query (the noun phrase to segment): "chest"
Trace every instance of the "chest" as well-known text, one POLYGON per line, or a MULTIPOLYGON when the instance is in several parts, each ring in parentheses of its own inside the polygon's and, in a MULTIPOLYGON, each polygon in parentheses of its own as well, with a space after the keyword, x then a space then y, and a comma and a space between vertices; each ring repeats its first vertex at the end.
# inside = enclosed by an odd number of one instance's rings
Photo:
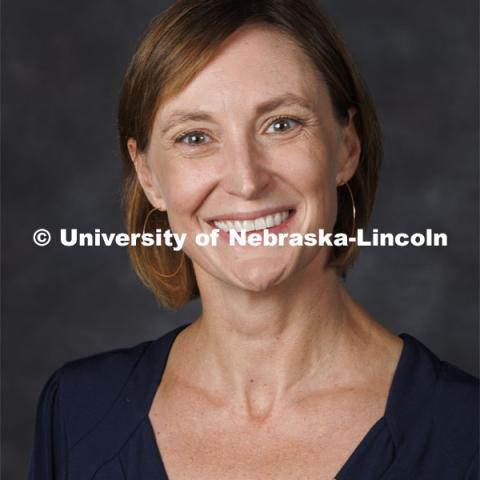
POLYGON ((222 478, 233 480, 266 480, 271 479, 332 480, 354 452, 371 428, 383 415, 384 403, 371 398, 367 408, 362 401, 349 406, 341 401, 337 407, 327 402, 325 412, 294 411, 275 422, 262 421, 257 424, 246 423, 235 419, 221 408, 202 409, 202 405, 193 403, 189 409, 182 405, 172 405, 158 397, 154 408, 150 414, 150 420, 162 460, 170 480, 208 480, 222 478))

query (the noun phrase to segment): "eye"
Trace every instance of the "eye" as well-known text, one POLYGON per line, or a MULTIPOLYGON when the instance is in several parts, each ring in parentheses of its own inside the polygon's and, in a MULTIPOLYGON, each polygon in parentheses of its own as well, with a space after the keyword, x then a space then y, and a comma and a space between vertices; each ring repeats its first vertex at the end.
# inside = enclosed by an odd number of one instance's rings
POLYGON ((182 143, 191 146, 197 146, 206 144, 211 142, 211 138, 205 133, 198 131, 187 133, 182 135, 175 140, 176 143, 182 143))
POLYGON ((266 133, 282 133, 290 130, 300 123, 300 121, 291 118, 283 117, 275 120, 271 123, 269 127, 266 131, 266 133))

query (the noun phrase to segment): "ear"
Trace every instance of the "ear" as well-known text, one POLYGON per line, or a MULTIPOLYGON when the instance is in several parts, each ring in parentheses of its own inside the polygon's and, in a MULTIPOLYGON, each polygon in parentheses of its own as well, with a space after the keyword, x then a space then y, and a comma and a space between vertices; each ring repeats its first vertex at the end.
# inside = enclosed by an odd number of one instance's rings
POLYGON ((129 138, 127 144, 128 150, 136 171, 138 180, 142 187, 147 198, 152 205, 163 211, 166 211, 166 205, 162 195, 155 181, 150 167, 147 162, 146 153, 138 151, 137 144, 135 138, 129 138))
POLYGON ((336 182, 337 186, 347 183, 351 179, 358 167, 361 153, 361 143, 357 133, 354 121, 354 118, 356 114, 356 109, 352 107, 349 110, 349 119, 347 125, 342 127, 341 138, 340 155, 336 177, 336 182))

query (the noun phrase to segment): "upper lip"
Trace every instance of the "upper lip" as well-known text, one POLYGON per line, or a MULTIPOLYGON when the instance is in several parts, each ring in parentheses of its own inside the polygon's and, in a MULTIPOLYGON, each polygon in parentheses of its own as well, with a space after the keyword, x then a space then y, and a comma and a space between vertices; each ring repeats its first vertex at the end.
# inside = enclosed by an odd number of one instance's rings
POLYGON ((241 212, 225 214, 212 217, 206 220, 208 222, 219 221, 236 220, 241 221, 246 220, 250 220, 258 218, 285 211, 289 211, 295 209, 291 206, 282 206, 276 207, 263 209, 250 212, 241 212))

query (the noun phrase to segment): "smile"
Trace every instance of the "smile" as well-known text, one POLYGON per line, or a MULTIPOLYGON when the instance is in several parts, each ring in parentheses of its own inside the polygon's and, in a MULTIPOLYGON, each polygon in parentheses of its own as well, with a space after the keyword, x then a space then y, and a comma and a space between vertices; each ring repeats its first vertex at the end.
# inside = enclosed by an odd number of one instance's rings
POLYGON ((283 211, 268 215, 246 220, 222 220, 212 222, 215 227, 223 231, 228 232, 231 230, 235 230, 237 232, 241 232, 243 231, 248 232, 262 230, 266 228, 273 228, 282 224, 286 219, 290 217, 294 210, 285 210, 283 211))

